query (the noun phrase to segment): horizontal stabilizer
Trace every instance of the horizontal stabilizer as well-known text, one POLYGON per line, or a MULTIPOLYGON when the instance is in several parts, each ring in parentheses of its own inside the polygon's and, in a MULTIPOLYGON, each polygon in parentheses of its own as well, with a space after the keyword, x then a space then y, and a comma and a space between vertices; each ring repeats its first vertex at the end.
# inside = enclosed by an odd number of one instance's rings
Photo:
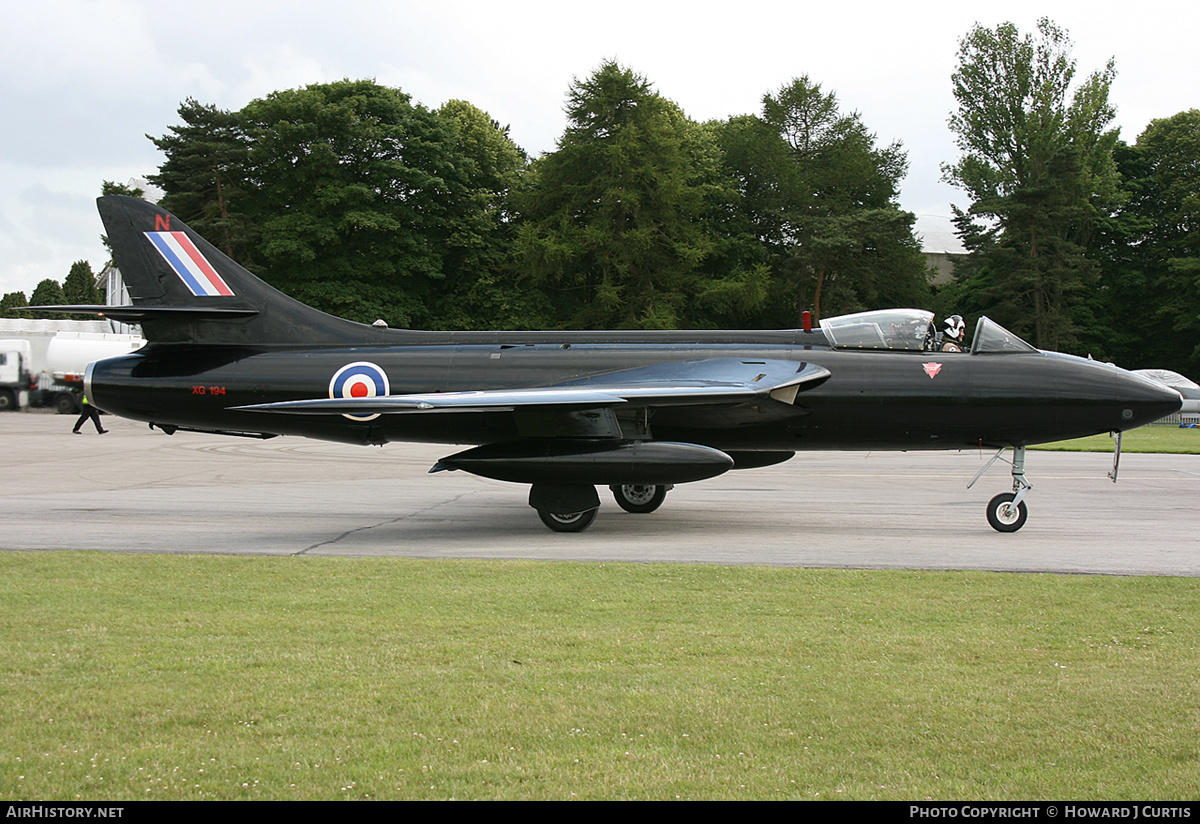
POLYGON ((238 319, 252 317, 260 313, 256 308, 228 308, 185 306, 146 306, 130 305, 118 306, 96 305, 66 305, 64 306, 39 306, 26 308, 33 310, 75 314, 94 314, 125 323, 140 323, 144 321, 165 320, 185 321, 190 320, 203 320, 238 319))

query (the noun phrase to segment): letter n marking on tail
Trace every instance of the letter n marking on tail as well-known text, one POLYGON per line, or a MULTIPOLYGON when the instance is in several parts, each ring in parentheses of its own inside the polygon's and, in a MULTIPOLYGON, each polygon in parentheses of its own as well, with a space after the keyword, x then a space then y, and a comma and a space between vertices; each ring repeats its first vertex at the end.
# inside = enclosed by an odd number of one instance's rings
POLYGON ((155 231, 171 231, 170 222, 170 215, 163 215, 155 214, 155 231))

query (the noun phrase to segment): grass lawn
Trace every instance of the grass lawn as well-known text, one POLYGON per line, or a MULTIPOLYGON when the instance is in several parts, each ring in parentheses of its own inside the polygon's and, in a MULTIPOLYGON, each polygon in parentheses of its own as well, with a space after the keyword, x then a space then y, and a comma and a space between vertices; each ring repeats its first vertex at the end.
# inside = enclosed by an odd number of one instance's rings
POLYGON ((11 800, 282 799, 1191 799, 1200 787, 1200 581, 1193 579, 667 565, 0 552, 0 796, 11 800))
MULTIPOLYGON (((1193 454, 1200 454, 1200 428, 1190 429, 1163 425, 1165 426, 1144 426, 1125 433, 1122 438, 1122 452, 1193 454)), ((1113 452, 1113 437, 1106 435, 1097 435, 1089 437, 1030 447, 1041 450, 1096 452, 1113 452)))

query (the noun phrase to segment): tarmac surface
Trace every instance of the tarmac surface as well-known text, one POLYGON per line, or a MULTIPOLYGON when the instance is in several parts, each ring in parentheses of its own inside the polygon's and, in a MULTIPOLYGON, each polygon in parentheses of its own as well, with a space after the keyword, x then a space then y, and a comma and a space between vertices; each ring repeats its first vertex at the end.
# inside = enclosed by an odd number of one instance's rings
POLYGON ((965 488, 991 452, 801 453, 787 463, 676 487, 658 513, 627 514, 601 489, 602 508, 592 528, 580 534, 552 533, 527 504, 527 487, 456 473, 426 474, 437 458, 459 451, 455 446, 394 444, 378 449, 291 438, 262 441, 189 433, 168 436, 135 422, 104 416, 109 433, 99 437, 89 423, 80 435, 70 434, 75 417, 28 412, 0 414, 0 526, 0 550, 74 549, 119 552, 523 559, 593 562, 686 562, 817 567, 937 569, 1183 576, 1200 576, 1200 456, 1124 454, 1116 486, 1107 478, 1112 454, 1029 452, 1027 459, 1029 521, 1019 533, 999 534, 986 525, 984 506, 994 494, 1012 489, 1007 465, 998 461, 970 491, 965 488))

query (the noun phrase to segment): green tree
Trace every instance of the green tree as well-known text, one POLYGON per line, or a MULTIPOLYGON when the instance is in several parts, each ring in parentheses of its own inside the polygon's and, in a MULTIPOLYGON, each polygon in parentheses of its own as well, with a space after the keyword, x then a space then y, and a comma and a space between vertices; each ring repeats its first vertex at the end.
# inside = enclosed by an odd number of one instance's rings
POLYGON ((1151 261, 1165 262, 1158 285, 1164 301, 1156 310, 1157 325, 1149 331, 1161 334, 1172 342, 1163 353, 1164 361, 1175 363, 1193 374, 1200 374, 1200 111, 1193 109, 1170 118, 1154 121, 1138 139, 1138 147, 1143 150, 1151 168, 1148 190, 1154 192, 1151 198, 1142 197, 1134 205, 1148 222, 1147 244, 1140 249, 1154 256, 1151 261))
POLYGON ((959 42, 958 67, 951 79, 958 107, 949 121, 962 155, 956 163, 943 167, 946 180, 965 189, 973 201, 968 213, 956 210, 956 225, 970 256, 959 273, 966 310, 985 310, 1018 333, 1029 335, 1040 348, 1068 348, 1078 343, 1077 331, 1088 310, 1088 289, 1097 280, 1098 266, 1089 253, 1098 222, 1114 205, 1118 181, 1113 155, 1117 134, 1108 128, 1115 114, 1107 98, 1115 71, 1112 62, 1075 85, 1076 68, 1068 35, 1044 17, 1038 23, 1038 37, 1022 36, 1010 22, 991 30, 977 25, 959 42))
POLYGON ((149 179, 165 193, 160 205, 178 216, 232 257, 246 263, 250 257, 253 236, 245 213, 240 211, 249 145, 240 114, 201 104, 189 97, 177 110, 183 125, 170 127, 170 134, 157 138, 146 135, 167 157, 156 175, 149 179))
POLYGON ((710 307, 720 326, 772 327, 795 326, 798 313, 793 292, 796 285, 795 268, 786 251, 784 211, 788 193, 793 191, 796 171, 784 143, 762 119, 753 115, 744 115, 708 124, 720 152, 722 174, 726 175, 728 190, 732 193, 712 224, 718 245, 708 268, 713 274, 701 296, 701 304, 710 307))
POLYGON ((1128 368, 1164 368, 1200 376, 1200 130, 1200 110, 1194 109, 1151 122, 1132 147, 1121 143, 1115 153, 1122 178, 1123 204, 1102 232, 1102 311, 1112 322, 1106 336, 1111 348, 1104 353, 1128 368))
POLYGON ((232 113, 188 99, 179 109, 182 124, 153 141, 167 157, 153 180, 165 190, 164 204, 213 243, 290 295, 331 313, 370 323, 379 317, 392 324, 436 328, 504 324, 523 312, 523 301, 511 298, 511 210, 507 196, 525 163, 524 154, 486 114, 464 102, 453 100, 436 113, 413 103, 404 92, 368 81, 344 81, 273 93, 232 113))
POLYGON ((21 317, 24 313, 20 310, 28 304, 25 294, 21 291, 16 292, 6 293, 0 300, 0 317, 21 317))
POLYGON ((776 323, 799 324, 801 312, 810 309, 818 316, 886 305, 922 303, 929 301, 926 266, 912 232, 914 216, 901 210, 896 203, 899 183, 907 170, 907 158, 898 143, 880 148, 857 114, 842 114, 836 96, 804 76, 763 97, 762 117, 739 116, 718 127, 720 145, 741 197, 738 206, 758 243, 763 244, 774 282, 776 323))
POLYGON ((101 192, 102 196, 120 195, 138 198, 145 198, 145 192, 142 188, 105 180, 106 181, 102 181, 101 192))
POLYGON ((518 245, 534 283, 549 293, 558 315, 576 328, 673 328, 682 324, 698 286, 701 266, 714 247, 704 228, 718 174, 718 154, 708 131, 688 119, 675 104, 656 93, 645 78, 613 62, 605 62, 590 77, 573 83, 567 104, 568 126, 555 151, 534 162, 521 198, 523 218, 518 245))
POLYGON ((440 296, 434 324, 437 328, 516 328, 538 325, 542 319, 537 292, 519 288, 514 249, 516 227, 512 194, 528 161, 526 153, 510 139, 507 128, 502 127, 485 112, 465 101, 451 100, 438 109, 436 114, 450 127, 453 150, 463 168, 464 185, 456 190, 447 215, 449 228, 443 262, 447 288, 440 296))
POLYGON ((466 188, 465 164, 454 154, 451 128, 429 110, 413 104, 405 93, 367 81, 342 81, 275 93, 247 105, 241 112, 251 147, 247 165, 248 211, 258 228, 263 277, 292 296, 341 316, 368 322, 380 317, 393 325, 427 325, 436 320, 432 309, 444 288, 444 259, 453 230, 451 216, 455 193, 466 188))
MULTIPOLYGON (((30 297, 29 306, 58 306, 67 304, 61 285, 55 280, 47 278, 38 283, 30 297)), ((67 316, 60 313, 50 313, 42 311, 36 313, 36 317, 42 317, 56 319, 66 318, 67 316)))
POLYGON ((104 297, 96 282, 96 278, 89 262, 82 260, 74 263, 62 285, 62 291, 64 298, 64 303, 75 305, 95 305, 103 303, 104 297))

